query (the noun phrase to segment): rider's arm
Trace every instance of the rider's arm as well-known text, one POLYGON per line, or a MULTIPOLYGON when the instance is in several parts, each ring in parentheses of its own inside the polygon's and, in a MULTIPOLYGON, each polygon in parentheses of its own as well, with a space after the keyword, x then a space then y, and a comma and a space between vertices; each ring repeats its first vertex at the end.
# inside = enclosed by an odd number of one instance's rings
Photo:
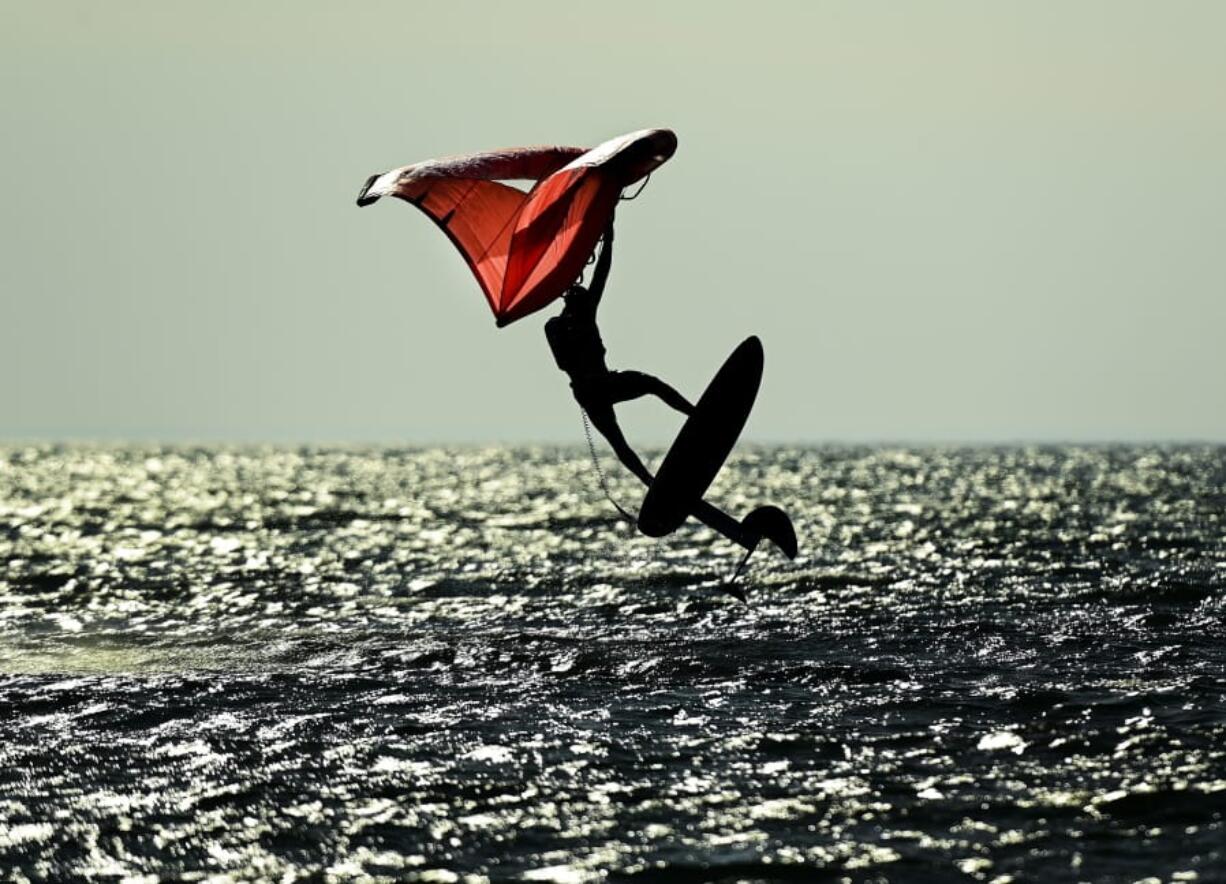
POLYGON ((600 301, 610 269, 612 257, 613 227, 613 222, 611 219, 603 235, 603 244, 594 270, 591 284, 589 290, 593 311, 597 307, 600 301))

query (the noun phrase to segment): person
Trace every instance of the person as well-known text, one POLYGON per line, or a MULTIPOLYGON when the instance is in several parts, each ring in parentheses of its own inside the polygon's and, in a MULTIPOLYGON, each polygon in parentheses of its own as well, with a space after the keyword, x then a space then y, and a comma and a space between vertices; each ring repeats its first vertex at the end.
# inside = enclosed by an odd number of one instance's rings
POLYGON ((660 379, 639 371, 609 370, 605 360, 606 350, 598 328, 596 314, 607 280, 612 260, 613 222, 611 218, 603 236, 603 241, 589 288, 574 284, 564 294, 564 309, 545 323, 545 333, 557 366, 569 376, 572 393, 594 427, 606 438, 621 462, 645 484, 651 485, 652 475, 626 440, 612 408, 615 404, 653 394, 687 417, 695 408, 684 396, 660 379))

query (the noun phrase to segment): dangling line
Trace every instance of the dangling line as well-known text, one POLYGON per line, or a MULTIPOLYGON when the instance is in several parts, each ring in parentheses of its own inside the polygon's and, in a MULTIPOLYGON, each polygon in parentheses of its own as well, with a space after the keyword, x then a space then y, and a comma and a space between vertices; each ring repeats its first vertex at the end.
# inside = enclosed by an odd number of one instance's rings
POLYGON ((606 477, 600 466, 592 437, 589 419, 586 410, 581 407, 581 414, 583 419, 585 435, 594 466, 596 470, 602 490, 608 500, 626 520, 632 523, 636 521, 617 501, 612 495, 608 487, 606 477))
POLYGON ((641 184, 634 194, 630 196, 621 195, 618 199, 625 201, 631 201, 637 198, 642 193, 650 179, 651 175, 650 172, 643 180, 641 184))
MULTIPOLYGON (((580 269, 578 277, 573 285, 582 285, 584 280, 584 276, 587 267, 592 265, 597 259, 597 251, 595 247, 586 260, 584 267, 580 269)), ((601 241, 603 243, 603 237, 601 241)))

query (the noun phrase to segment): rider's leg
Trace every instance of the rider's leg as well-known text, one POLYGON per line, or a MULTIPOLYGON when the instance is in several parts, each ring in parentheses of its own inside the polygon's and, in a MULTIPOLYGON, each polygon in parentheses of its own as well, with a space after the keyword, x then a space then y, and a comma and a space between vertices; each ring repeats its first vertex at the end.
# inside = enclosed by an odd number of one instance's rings
POLYGON ((634 399, 646 395, 655 395, 671 407, 687 416, 693 413, 694 407, 685 397, 665 382, 647 373, 636 371, 612 371, 609 376, 607 383, 610 395, 610 401, 615 403, 634 399))

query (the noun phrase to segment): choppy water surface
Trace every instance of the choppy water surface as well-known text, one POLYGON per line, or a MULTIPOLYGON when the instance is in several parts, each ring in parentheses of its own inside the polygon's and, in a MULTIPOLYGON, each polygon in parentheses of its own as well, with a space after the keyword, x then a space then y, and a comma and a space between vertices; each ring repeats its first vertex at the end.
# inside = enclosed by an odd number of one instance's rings
MULTIPOLYGON (((759 554, 749 570, 749 608, 718 591, 736 552, 699 526, 655 542, 614 521, 583 451, 8 448, 0 452, 0 867, 17 879, 129 876, 584 882, 604 877, 676 880, 1226 880, 1226 449, 749 450, 732 463, 712 495, 738 513, 771 499, 794 512, 803 558, 759 554)), ((637 493, 628 481, 614 488, 629 503, 637 493)))

